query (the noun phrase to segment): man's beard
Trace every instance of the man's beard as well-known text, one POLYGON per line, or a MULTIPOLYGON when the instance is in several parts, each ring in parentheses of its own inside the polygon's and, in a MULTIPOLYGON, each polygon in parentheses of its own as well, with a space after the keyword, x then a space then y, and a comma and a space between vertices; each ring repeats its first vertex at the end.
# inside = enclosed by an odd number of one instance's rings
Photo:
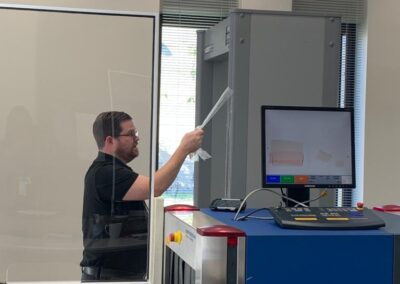
POLYGON ((120 158, 120 159, 126 163, 128 163, 132 161, 132 160, 138 156, 138 151, 137 147, 134 147, 129 150, 131 151, 127 151, 123 149, 117 149, 116 152, 116 156, 120 158))

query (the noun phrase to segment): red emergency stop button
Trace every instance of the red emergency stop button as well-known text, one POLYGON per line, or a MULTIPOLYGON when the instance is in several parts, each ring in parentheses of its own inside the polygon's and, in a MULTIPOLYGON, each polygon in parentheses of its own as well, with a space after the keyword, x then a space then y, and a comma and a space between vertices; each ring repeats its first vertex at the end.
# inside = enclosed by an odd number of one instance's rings
POLYGON ((182 242, 183 236, 182 232, 179 230, 169 234, 166 241, 168 245, 169 244, 172 242, 176 242, 174 243, 180 244, 182 242))

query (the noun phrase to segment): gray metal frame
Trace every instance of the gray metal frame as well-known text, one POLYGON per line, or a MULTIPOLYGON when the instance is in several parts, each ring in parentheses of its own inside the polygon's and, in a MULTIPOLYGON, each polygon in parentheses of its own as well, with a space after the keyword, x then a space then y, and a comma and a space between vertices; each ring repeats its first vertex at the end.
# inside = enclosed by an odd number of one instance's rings
MULTIPOLYGON (((211 200, 218 197, 243 198, 247 193, 261 186, 261 136, 260 105, 327 106, 336 106, 339 89, 339 72, 341 40, 340 35, 341 18, 330 15, 313 15, 306 13, 278 12, 242 10, 234 10, 230 17, 206 32, 199 33, 198 52, 197 96, 196 123, 200 124, 227 85, 234 90, 233 99, 221 109, 206 128, 204 149, 211 153, 212 159, 202 163, 196 168, 195 187, 195 204, 200 207, 208 206, 211 200)), ((260 207, 273 206, 279 204, 279 198, 270 195, 257 200, 250 200, 250 205, 260 207)), ((333 205, 335 195, 331 193, 322 205, 333 205)))

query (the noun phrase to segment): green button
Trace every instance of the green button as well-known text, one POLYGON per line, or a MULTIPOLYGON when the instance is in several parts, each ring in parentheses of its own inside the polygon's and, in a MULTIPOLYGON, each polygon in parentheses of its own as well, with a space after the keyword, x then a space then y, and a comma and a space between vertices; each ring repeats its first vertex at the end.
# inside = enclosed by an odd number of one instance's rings
POLYGON ((294 176, 281 176, 281 183, 286 184, 294 184, 294 176))

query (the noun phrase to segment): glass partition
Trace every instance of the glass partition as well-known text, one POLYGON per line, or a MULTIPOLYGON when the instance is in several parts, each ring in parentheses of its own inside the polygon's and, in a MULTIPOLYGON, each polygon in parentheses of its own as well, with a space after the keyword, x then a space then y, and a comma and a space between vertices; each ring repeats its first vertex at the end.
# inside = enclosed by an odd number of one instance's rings
MULTIPOLYGON (((140 155, 127 165, 141 175, 149 176, 151 167, 152 102, 154 73, 155 17, 150 15, 84 10, 64 10, 6 7, 0 7, 0 28, 1 32, 0 59, 1 92, 0 118, 0 282, 19 281, 61 281, 81 279, 81 266, 83 245, 82 228, 82 213, 85 175, 89 167, 98 155, 98 148, 92 133, 92 126, 98 114, 107 111, 124 111, 132 117, 135 129, 140 132, 140 155)), ((108 219, 100 215, 90 221, 96 224, 91 230, 101 229, 102 233, 90 238, 86 243, 92 249, 108 254, 131 251, 140 247, 143 256, 134 260, 147 267, 147 224, 148 212, 141 202, 139 212, 130 217, 132 207, 120 198, 110 199, 116 202, 114 216, 108 219), (139 219, 141 228, 136 231, 129 226, 139 219)), ((118 137, 118 133, 114 133, 114 139, 137 139, 133 137, 118 137)), ((133 280, 127 275, 117 281, 133 280)), ((114 170, 120 161, 112 160, 114 170)), ((114 191, 111 187, 107 193, 111 195, 114 191)))

